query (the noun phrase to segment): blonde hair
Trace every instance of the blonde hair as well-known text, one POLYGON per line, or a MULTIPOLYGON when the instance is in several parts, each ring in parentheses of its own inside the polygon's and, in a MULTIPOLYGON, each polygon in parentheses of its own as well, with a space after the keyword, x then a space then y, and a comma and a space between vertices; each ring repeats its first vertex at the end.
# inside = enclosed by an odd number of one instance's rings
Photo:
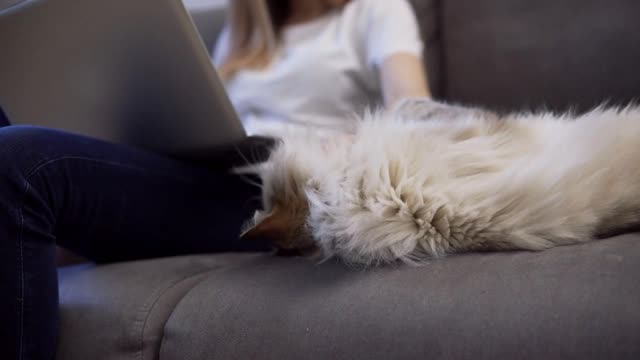
MULTIPOLYGON (((230 0, 229 5, 228 22, 230 31, 229 46, 227 56, 219 67, 218 71, 222 79, 229 79, 238 71, 244 69, 258 69, 266 67, 270 62, 280 42, 282 30, 290 14, 289 0, 230 0)), ((323 10, 327 11, 344 6, 350 0, 313 0, 322 2, 323 10)))

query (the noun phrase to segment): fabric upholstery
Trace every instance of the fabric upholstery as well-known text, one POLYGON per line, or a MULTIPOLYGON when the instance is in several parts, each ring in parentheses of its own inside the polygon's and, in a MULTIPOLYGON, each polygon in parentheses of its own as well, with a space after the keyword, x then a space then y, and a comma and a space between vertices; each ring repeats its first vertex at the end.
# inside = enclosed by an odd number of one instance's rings
POLYGON ((215 3, 210 4, 212 5, 203 5, 191 8, 189 12, 195 25, 202 37, 203 42, 209 52, 211 54, 219 33, 222 29, 226 20, 226 8, 215 3))
POLYGON ((62 274, 63 332, 60 359, 154 359, 159 348, 159 359, 180 360, 241 359, 516 359, 590 358, 635 359, 640 358, 640 235, 628 235, 583 245, 562 247, 538 253, 528 252, 472 254, 438 260, 417 268, 400 266, 363 271, 334 262, 318 264, 302 259, 276 257, 271 255, 235 254, 173 258, 114 265, 62 274))
POLYGON ((440 28, 440 18, 439 14, 441 3, 437 0, 410 0, 418 19, 420 30, 424 44, 424 62, 430 89, 433 95, 442 99, 444 89, 442 68, 443 63, 442 42, 442 38, 440 28))
POLYGON ((97 267, 87 266, 79 266, 64 268, 60 271, 61 337, 57 357, 62 360, 89 359, 102 360, 137 359, 144 360, 157 359, 165 323, 176 304, 204 275, 210 269, 225 265, 228 261, 233 261, 233 257, 203 257, 194 256, 115 264, 97 267))
POLYGON ((640 250, 640 236, 635 235, 579 246, 559 248, 542 253, 473 254, 435 261, 421 268, 398 267, 366 271, 351 269, 337 263, 315 265, 304 260, 280 259, 267 256, 249 258, 231 268, 210 273, 179 304, 167 324, 161 359, 209 360, 213 359, 532 359, 574 358, 579 359, 636 359, 640 357, 640 250))
POLYGON ((443 87, 442 96, 448 100, 470 104, 476 104, 504 110, 535 109, 546 108, 556 110, 586 110, 607 101, 613 104, 625 104, 640 97, 640 26, 638 21, 640 2, 636 0, 475 0, 441 0, 441 36, 443 64, 440 68, 443 87))

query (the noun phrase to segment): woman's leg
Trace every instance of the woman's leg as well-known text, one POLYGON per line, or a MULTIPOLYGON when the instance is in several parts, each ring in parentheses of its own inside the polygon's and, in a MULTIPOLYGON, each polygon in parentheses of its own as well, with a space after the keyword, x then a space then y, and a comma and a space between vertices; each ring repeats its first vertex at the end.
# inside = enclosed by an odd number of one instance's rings
POLYGON ((237 240, 240 225, 254 210, 252 199, 259 196, 258 189, 234 176, 198 169, 151 153, 52 130, 32 127, 11 126, 0 128, 0 324, 0 359, 53 359, 56 344, 58 307, 55 250, 56 243, 100 262, 114 261, 202 252, 249 250, 265 250, 262 244, 242 244, 237 240))

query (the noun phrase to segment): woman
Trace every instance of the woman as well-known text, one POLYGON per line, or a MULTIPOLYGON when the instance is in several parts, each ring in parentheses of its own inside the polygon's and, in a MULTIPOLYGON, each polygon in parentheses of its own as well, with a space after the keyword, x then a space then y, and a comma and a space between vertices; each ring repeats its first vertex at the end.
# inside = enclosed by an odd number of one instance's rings
MULTIPOLYGON (((240 225, 255 209, 248 200, 257 196, 257 189, 230 175, 209 171, 140 150, 54 130, 20 126, 0 126, 0 324, 0 359, 53 359, 56 350, 58 301, 55 256, 56 244, 100 262, 107 262, 192 253, 234 250, 260 250, 260 245, 249 247, 236 241, 240 225)), ((426 89, 420 69, 415 25, 406 2, 397 0, 310 1, 306 0, 277 1, 234 0, 228 40, 221 39, 216 55, 233 100, 247 121, 266 122, 270 119, 296 121, 311 125, 333 126, 336 116, 354 109, 368 94, 383 93, 386 105, 403 96, 426 95, 426 89), (403 42, 394 26, 406 27, 414 45, 394 47, 403 42), (365 22, 359 11, 366 11, 371 21, 365 22), (319 39, 312 35, 321 31, 326 38, 319 39), (386 12, 401 13, 388 18, 386 12), (382 86, 373 80, 380 76, 382 86)))
POLYGON ((429 96, 421 59, 422 46, 416 21, 410 5, 406 0, 270 0, 235 0, 231 2, 230 23, 223 31, 214 49, 213 60, 226 84, 228 92, 249 133, 261 133, 277 131, 283 123, 330 128, 340 128, 348 125, 354 114, 362 113, 365 107, 392 104, 402 97, 429 96))

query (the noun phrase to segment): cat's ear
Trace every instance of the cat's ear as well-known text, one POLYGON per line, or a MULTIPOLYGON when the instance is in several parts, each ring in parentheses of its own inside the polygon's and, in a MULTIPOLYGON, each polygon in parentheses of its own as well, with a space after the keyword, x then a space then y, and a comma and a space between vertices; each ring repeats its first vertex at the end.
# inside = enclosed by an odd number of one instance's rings
POLYGON ((243 232, 240 237, 243 240, 262 239, 274 241, 280 240, 285 236, 288 223, 286 212, 275 206, 270 213, 261 220, 243 232))

